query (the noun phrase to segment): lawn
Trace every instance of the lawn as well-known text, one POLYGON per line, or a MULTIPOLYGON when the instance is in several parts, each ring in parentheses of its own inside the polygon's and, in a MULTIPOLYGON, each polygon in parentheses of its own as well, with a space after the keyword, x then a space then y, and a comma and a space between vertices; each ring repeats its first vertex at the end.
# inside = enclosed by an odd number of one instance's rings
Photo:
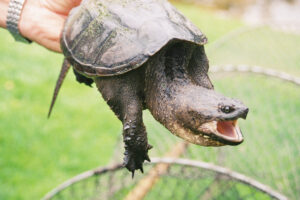
MULTIPOLYGON (((79 173, 92 168, 109 163, 113 156, 116 143, 121 131, 121 124, 110 110, 95 87, 89 88, 76 82, 73 74, 69 73, 56 104, 51 118, 47 119, 47 113, 56 79, 64 56, 49 51, 37 45, 26 45, 14 42, 12 38, 5 30, 1 29, 0 34, 0 177, 0 199, 39 199, 47 192, 63 181, 79 173)), ((229 162, 224 165, 256 177, 266 178, 266 183, 289 194, 296 192, 299 182, 295 177, 300 176, 299 168, 293 167, 290 163, 300 166, 299 155, 297 141, 300 129, 297 116, 300 116, 299 89, 289 84, 273 80, 269 83, 264 77, 240 76, 234 79, 231 75, 221 77, 215 76, 214 81, 217 90, 224 92, 228 95, 238 97, 250 106, 251 111, 247 121, 242 122, 242 127, 245 131, 247 143, 240 146, 238 150, 241 155, 230 154, 234 149, 226 150, 229 162), (259 148, 266 147, 267 150, 258 156, 256 142, 259 134, 263 136, 260 141, 259 148), (285 158, 286 149, 274 153, 273 149, 289 146, 290 156, 285 158), (288 119, 283 126, 277 124, 284 119, 288 119), (256 163, 263 167, 259 170, 254 167, 256 163), (250 159, 238 160, 246 156, 250 159), (287 190, 287 185, 291 185, 291 189, 287 190), (286 144, 282 145, 283 137, 286 144), (276 166, 270 169, 268 165, 276 166), (272 127, 266 130, 265 126, 272 127), (268 138, 272 133, 274 137, 268 138), (269 175, 275 176, 273 180, 269 175), (276 171, 281 172, 274 175, 276 171)), ((267 37, 273 34, 277 42, 270 39, 262 39, 260 32, 252 32, 225 42, 218 48, 214 48, 214 42, 223 35, 233 30, 244 26, 239 20, 220 17, 212 12, 192 5, 175 3, 175 5, 203 31, 208 37, 210 42, 207 47, 207 51, 212 64, 257 64, 287 71, 296 75, 300 75, 299 65, 300 61, 299 51, 300 45, 294 45, 300 43, 299 36, 275 32, 266 28, 260 29, 267 37), (249 44, 242 52, 243 44, 249 44), (253 38, 261 39, 254 44, 253 38)), ((192 147, 190 153, 191 157, 202 159, 213 162, 216 150, 211 148, 192 147)), ((160 137, 153 132, 165 133, 171 142, 177 139, 154 122, 147 111, 145 116, 151 137, 160 137)), ((155 149, 163 149, 163 143, 155 149)), ((122 155, 123 149, 119 149, 118 155, 122 155)))

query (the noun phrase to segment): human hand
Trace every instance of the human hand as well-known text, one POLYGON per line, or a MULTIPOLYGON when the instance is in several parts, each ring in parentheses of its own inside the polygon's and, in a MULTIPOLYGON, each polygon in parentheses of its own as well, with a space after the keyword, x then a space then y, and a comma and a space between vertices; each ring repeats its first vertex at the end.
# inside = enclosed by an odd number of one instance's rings
POLYGON ((49 49, 57 52, 61 52, 60 43, 60 38, 64 23, 69 13, 72 8, 78 6, 81 2, 81 0, 26 0, 21 16, 19 24, 19 29, 21 34, 25 37, 49 49))

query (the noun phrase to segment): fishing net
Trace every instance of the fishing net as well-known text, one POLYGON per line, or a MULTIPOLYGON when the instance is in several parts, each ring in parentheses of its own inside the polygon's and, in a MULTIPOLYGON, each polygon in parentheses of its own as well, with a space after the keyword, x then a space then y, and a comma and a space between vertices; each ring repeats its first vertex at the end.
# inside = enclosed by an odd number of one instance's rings
POLYGON ((207 163, 198 161, 193 161, 185 159, 153 159, 153 161, 145 165, 145 170, 148 172, 143 175, 139 174, 132 180, 131 174, 125 169, 121 165, 117 165, 109 168, 101 168, 83 173, 63 184, 55 190, 48 194, 44 199, 50 199, 54 200, 65 199, 90 199, 88 200, 123 199, 131 200, 138 199, 216 199, 286 199, 285 197, 262 184, 245 176, 221 167, 207 163))

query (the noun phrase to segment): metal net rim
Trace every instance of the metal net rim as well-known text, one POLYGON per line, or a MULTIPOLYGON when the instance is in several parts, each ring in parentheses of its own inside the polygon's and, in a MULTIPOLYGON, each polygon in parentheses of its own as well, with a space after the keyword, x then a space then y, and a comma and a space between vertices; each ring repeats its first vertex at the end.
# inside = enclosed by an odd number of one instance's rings
MULTIPOLYGON (((217 174, 225 176, 242 183, 249 185, 258 190, 269 195, 270 196, 276 199, 283 200, 287 200, 288 198, 282 194, 272 189, 268 186, 259 182, 254 179, 224 167, 219 166, 211 163, 200 161, 187 159, 173 158, 152 158, 150 163, 144 163, 147 165, 164 164, 179 165, 189 167, 193 167, 215 172, 217 174)), ((114 165, 106 167, 101 167, 91 170, 86 171, 64 182, 52 190, 43 197, 42 200, 48 200, 54 197, 54 196, 68 187, 83 180, 87 179, 95 175, 106 174, 104 173, 117 171, 123 169, 123 164, 119 163, 114 165)))

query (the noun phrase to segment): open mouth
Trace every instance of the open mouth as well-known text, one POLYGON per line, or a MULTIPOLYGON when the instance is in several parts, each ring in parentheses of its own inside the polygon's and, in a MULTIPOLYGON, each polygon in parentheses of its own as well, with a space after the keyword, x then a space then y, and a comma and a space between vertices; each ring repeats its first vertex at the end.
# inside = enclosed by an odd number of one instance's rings
POLYGON ((232 145, 237 144, 241 144, 239 143, 243 142, 243 136, 239 127, 237 123, 237 120, 232 120, 234 121, 218 121, 217 124, 217 132, 215 132, 215 135, 219 137, 219 138, 223 140, 222 142, 228 143, 228 141, 232 145))
POLYGON ((230 120, 226 121, 213 121, 202 124, 199 128, 203 137, 207 139, 218 141, 224 144, 231 145, 237 145, 243 142, 243 136, 237 122, 237 120, 230 120))

